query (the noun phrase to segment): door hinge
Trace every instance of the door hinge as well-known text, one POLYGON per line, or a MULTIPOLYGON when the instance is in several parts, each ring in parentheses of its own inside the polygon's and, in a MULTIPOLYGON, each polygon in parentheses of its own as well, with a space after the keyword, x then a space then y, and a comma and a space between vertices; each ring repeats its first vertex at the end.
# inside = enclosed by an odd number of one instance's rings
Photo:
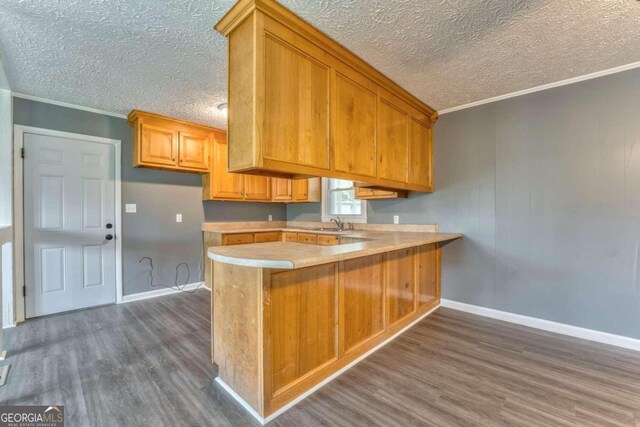
POLYGON ((25 157, 25 148, 21 148, 21 158, 24 159, 25 157))
POLYGON ((23 286, 23 297, 26 296, 26 286, 23 286))

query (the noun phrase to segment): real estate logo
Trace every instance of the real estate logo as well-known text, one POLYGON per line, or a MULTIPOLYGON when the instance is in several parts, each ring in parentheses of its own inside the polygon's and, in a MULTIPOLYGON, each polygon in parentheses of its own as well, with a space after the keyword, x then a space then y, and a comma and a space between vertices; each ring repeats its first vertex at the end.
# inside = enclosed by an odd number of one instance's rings
POLYGON ((64 406, 58 405, 50 406, 0 406, 0 427, 64 427, 64 406))

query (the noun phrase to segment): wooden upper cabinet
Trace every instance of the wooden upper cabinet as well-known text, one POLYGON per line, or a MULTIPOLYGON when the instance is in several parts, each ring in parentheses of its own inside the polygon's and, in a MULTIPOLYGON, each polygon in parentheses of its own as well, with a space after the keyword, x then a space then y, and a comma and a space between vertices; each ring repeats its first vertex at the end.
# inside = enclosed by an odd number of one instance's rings
POLYGON ((350 72, 351 78, 336 71, 334 81, 332 118, 333 116, 332 143, 332 157, 334 170, 367 177, 376 177, 376 122, 376 86, 354 72, 350 72))
POLYGON ((211 159, 211 148, 212 140, 211 135, 216 129, 151 113, 134 110, 129 114, 128 120, 133 128, 133 166, 165 170, 196 173, 207 173, 210 167, 211 159))
MULTIPOLYGON (((284 39, 279 38, 267 32, 264 41, 264 131, 263 147, 264 158, 278 162, 324 169, 328 168, 329 114, 328 105, 329 67, 304 52, 314 48, 301 40, 296 40, 293 34, 283 29, 276 28, 284 39)), ((267 20, 264 26, 276 25, 267 20)))
POLYGON ((216 29, 229 39, 229 171, 282 178, 309 176, 328 177, 367 182, 383 188, 417 191, 432 191, 432 128, 438 113, 349 51, 273 0, 241 0, 216 24, 216 29))
POLYGON ((362 200, 390 199, 404 198, 408 198, 408 192, 404 190, 385 190, 374 188, 370 188, 355 186, 355 199, 362 200))
POLYGON ((411 184, 418 184, 427 183, 427 187, 433 189, 433 149, 432 126, 419 121, 412 117, 409 121, 409 131, 408 182, 411 184))
POLYGON ((244 177, 244 195, 246 200, 255 201, 271 201, 271 178, 267 177, 246 175, 244 177))
POLYGON ((292 180, 285 178, 272 178, 272 199, 275 201, 292 201, 292 187, 293 185, 292 180))
POLYGON ((321 178, 317 177, 312 178, 293 180, 292 191, 292 202, 321 202, 321 178))
POLYGON ((207 172, 210 165, 210 159, 211 143, 209 133, 200 133, 202 134, 181 131, 179 134, 179 148, 178 163, 181 168, 187 168, 201 170, 207 172))
POLYGON ((236 174, 227 172, 227 146, 226 135, 223 131, 214 134, 212 165, 210 173, 203 176, 203 200, 242 200, 244 197, 244 176, 240 174, 236 174))
POLYGON ((158 165, 174 167, 177 165, 178 152, 177 141, 177 132, 171 128, 152 124, 142 123, 139 128, 140 136, 137 147, 139 155, 139 158, 134 158, 134 166, 143 165, 158 165), (138 165, 135 164, 136 160, 138 165))
POLYGON ((407 182, 407 171, 408 135, 407 131, 408 121, 408 114, 400 108, 381 97, 378 106, 378 136, 377 157, 378 177, 391 181, 403 182, 407 182))

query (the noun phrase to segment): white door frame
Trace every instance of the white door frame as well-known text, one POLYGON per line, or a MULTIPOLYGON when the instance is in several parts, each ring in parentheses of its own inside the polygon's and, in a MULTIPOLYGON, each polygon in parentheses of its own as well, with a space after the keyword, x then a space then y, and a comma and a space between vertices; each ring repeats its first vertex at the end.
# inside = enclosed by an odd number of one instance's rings
POLYGON ((122 270, 122 224, 121 201, 121 141, 117 140, 94 136, 20 125, 14 125, 14 194, 13 198, 14 216, 14 235, 13 252, 15 277, 14 282, 14 297, 15 319, 17 323, 25 320, 25 300, 22 290, 25 285, 24 278, 24 219, 23 204, 24 196, 23 173, 23 160, 21 156, 25 133, 73 139, 82 142, 87 141, 113 145, 115 149, 115 231, 116 238, 115 251, 116 304, 122 302, 123 295, 122 270))

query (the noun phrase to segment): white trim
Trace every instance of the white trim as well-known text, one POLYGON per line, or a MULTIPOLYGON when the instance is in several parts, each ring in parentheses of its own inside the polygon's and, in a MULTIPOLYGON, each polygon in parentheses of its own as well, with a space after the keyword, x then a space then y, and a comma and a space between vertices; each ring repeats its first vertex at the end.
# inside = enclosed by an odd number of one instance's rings
POLYGON ((204 286, 204 282, 198 282, 185 285, 179 289, 171 287, 164 287, 160 289, 128 295, 125 295, 119 303, 126 303, 148 299, 163 296, 179 293, 183 291, 192 291, 199 288, 204 289, 210 291, 210 289, 204 286))
POLYGON ((14 250, 13 254, 14 262, 14 294, 15 320, 19 322, 24 321, 26 316, 25 301, 21 291, 24 284, 24 232, 23 209, 23 160, 21 156, 25 133, 63 138, 114 145, 115 179, 115 233, 116 237, 115 256, 116 302, 120 302, 123 292, 122 249, 121 186, 121 153, 122 141, 101 137, 19 125, 14 125, 14 217, 14 250))
POLYGON ((263 425, 271 421, 331 381, 336 378, 355 365, 370 355, 386 345, 439 308, 439 304, 419 317, 383 342, 371 349, 337 371, 297 397, 267 417, 263 417, 228 385, 218 377, 214 380, 219 383, 227 392, 257 420, 263 425))
POLYGON ((441 306, 465 312, 534 328, 546 331, 574 337, 633 350, 640 351, 640 340, 632 338, 589 329, 522 315, 459 302, 446 299, 441 299, 441 306))
POLYGON ((332 219, 336 219, 339 217, 343 222, 356 223, 367 223, 367 200, 361 200, 362 214, 360 215, 332 215, 328 213, 328 180, 333 178, 322 177, 321 180, 321 222, 331 222, 332 219))
POLYGON ((633 69, 640 67, 640 61, 612 68, 588 74, 567 79, 522 90, 477 101, 462 105, 445 109, 438 112, 439 115, 441 115, 481 105, 499 101, 553 88, 559 87, 592 79, 633 69))
POLYGON ((31 100, 54 105, 75 109, 89 112, 99 114, 111 116, 119 118, 127 119, 127 115, 122 114, 89 107, 87 107, 75 104, 52 100, 36 96, 15 92, 13 92, 13 96, 24 99, 31 100))

